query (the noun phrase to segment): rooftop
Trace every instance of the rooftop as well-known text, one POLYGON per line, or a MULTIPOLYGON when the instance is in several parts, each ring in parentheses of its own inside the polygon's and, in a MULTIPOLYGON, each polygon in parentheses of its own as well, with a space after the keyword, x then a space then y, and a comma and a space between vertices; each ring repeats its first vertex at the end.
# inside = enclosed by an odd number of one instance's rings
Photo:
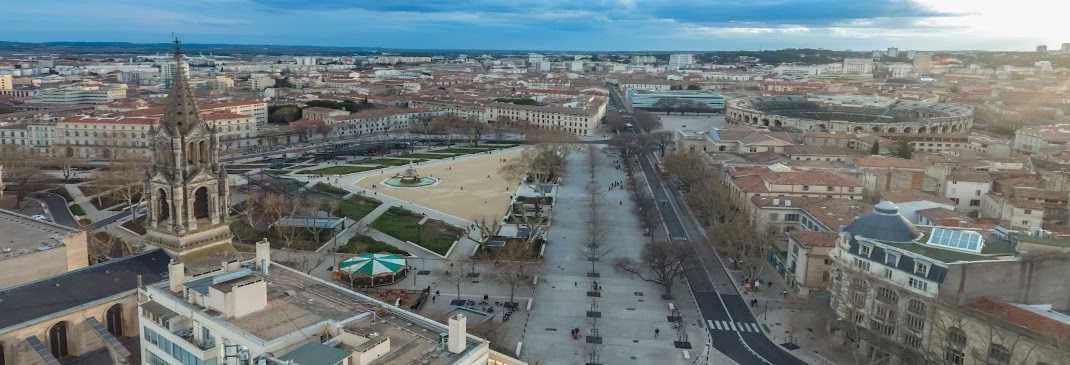
POLYGON ((63 237, 84 234, 82 231, 50 222, 38 221, 27 216, 4 210, 0 210, 0 232, 3 232, 4 237, 0 239, 0 261, 7 259, 31 254, 42 251, 46 251, 52 248, 62 246, 59 240, 63 237))
MULTIPOLYGON (((290 336, 302 329, 324 322, 344 324, 345 331, 370 338, 373 342, 383 338, 391 338, 391 351, 375 361, 384 364, 449 364, 465 354, 452 354, 439 345, 439 334, 448 331, 444 325, 391 306, 374 299, 273 263, 266 275, 259 271, 240 274, 236 271, 230 272, 237 277, 223 277, 220 271, 185 281, 186 288, 200 292, 208 292, 209 286, 223 291, 248 282, 264 280, 267 284, 267 302, 264 309, 236 318, 225 318, 212 310, 187 303, 180 293, 171 293, 166 282, 154 285, 153 289, 171 296, 174 303, 221 321, 244 332, 247 337, 266 343, 290 336)), ((299 348, 286 355, 297 359, 307 355, 299 348)), ((478 344, 479 338, 469 337, 469 349, 478 344)), ((342 351, 352 350, 343 345, 342 351)))
POLYGON ((133 291, 137 287, 138 277, 146 284, 154 283, 164 279, 170 257, 160 249, 110 261, 39 280, 0 290, 0 330, 16 325, 61 312, 127 291, 133 291))
POLYGON ((1006 321, 1039 333, 1049 338, 1053 338, 1063 342, 1070 342, 1070 316, 1050 310, 1050 306, 1042 306, 1007 303, 984 297, 975 300, 966 305, 972 308, 982 312, 1002 319, 1006 321))

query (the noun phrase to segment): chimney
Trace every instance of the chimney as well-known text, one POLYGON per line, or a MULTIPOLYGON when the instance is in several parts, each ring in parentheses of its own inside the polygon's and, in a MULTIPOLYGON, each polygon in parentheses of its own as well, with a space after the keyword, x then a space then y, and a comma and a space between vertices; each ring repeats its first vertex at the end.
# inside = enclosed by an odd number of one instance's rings
POLYGON ((466 324, 467 320, 464 314, 457 314, 448 320, 448 351, 457 355, 466 349, 466 324))
POLYGON ((266 275, 266 271, 268 264, 266 263, 270 262, 270 245, 268 240, 265 238, 255 244, 256 265, 261 265, 266 275))
POLYGON ((780 204, 780 199, 776 198, 774 198, 772 202, 772 205, 775 206, 779 206, 780 204))
POLYGON ((183 291, 184 287, 183 285, 185 280, 184 264, 173 259, 172 259, 168 266, 169 271, 168 274, 170 291, 177 293, 183 291))
POLYGON ((784 206, 790 207, 791 205, 791 200, 786 199, 784 202, 784 206))

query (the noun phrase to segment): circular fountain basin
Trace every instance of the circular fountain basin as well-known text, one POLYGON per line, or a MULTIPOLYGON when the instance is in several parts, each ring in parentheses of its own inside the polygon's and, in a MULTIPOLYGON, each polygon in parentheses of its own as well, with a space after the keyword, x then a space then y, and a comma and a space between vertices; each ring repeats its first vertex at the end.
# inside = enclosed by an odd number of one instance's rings
POLYGON ((421 177, 416 181, 408 182, 410 181, 403 181, 403 178, 399 177, 387 178, 383 183, 389 186, 394 187, 424 187, 433 185, 439 182, 439 179, 435 178, 427 177, 421 177))

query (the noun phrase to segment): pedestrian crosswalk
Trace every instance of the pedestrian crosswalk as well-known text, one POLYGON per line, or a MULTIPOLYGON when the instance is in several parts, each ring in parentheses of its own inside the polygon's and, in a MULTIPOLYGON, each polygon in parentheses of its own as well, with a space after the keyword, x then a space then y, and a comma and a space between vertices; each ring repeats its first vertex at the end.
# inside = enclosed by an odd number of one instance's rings
POLYGON ((762 332, 757 323, 748 323, 724 321, 717 321, 707 320, 708 328, 712 329, 729 331, 744 332, 762 332))

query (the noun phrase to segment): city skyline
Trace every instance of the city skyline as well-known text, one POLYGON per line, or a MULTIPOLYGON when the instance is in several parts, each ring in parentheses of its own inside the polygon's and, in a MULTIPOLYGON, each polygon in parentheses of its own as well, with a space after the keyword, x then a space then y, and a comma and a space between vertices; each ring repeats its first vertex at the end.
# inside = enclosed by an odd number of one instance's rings
POLYGON ((994 1, 967 2, 930 0, 853 2, 840 0, 777 0, 741 3, 720 1, 652 1, 630 0, 590 2, 542 1, 513 4, 480 0, 462 1, 409 1, 382 3, 337 0, 313 2, 294 0, 235 0, 148 4, 130 0, 103 0, 88 4, 64 0, 61 14, 50 8, 15 5, 5 8, 10 20, 0 28, 9 37, 4 41, 29 42, 67 41, 157 43, 174 33, 189 43, 439 49, 553 50, 570 51, 694 51, 817 48, 862 50, 892 48, 924 50, 988 50, 1029 51, 1041 43, 1057 48, 1068 27, 1057 21, 1057 12, 1039 12, 1040 0, 1017 2, 1013 8, 994 1))

